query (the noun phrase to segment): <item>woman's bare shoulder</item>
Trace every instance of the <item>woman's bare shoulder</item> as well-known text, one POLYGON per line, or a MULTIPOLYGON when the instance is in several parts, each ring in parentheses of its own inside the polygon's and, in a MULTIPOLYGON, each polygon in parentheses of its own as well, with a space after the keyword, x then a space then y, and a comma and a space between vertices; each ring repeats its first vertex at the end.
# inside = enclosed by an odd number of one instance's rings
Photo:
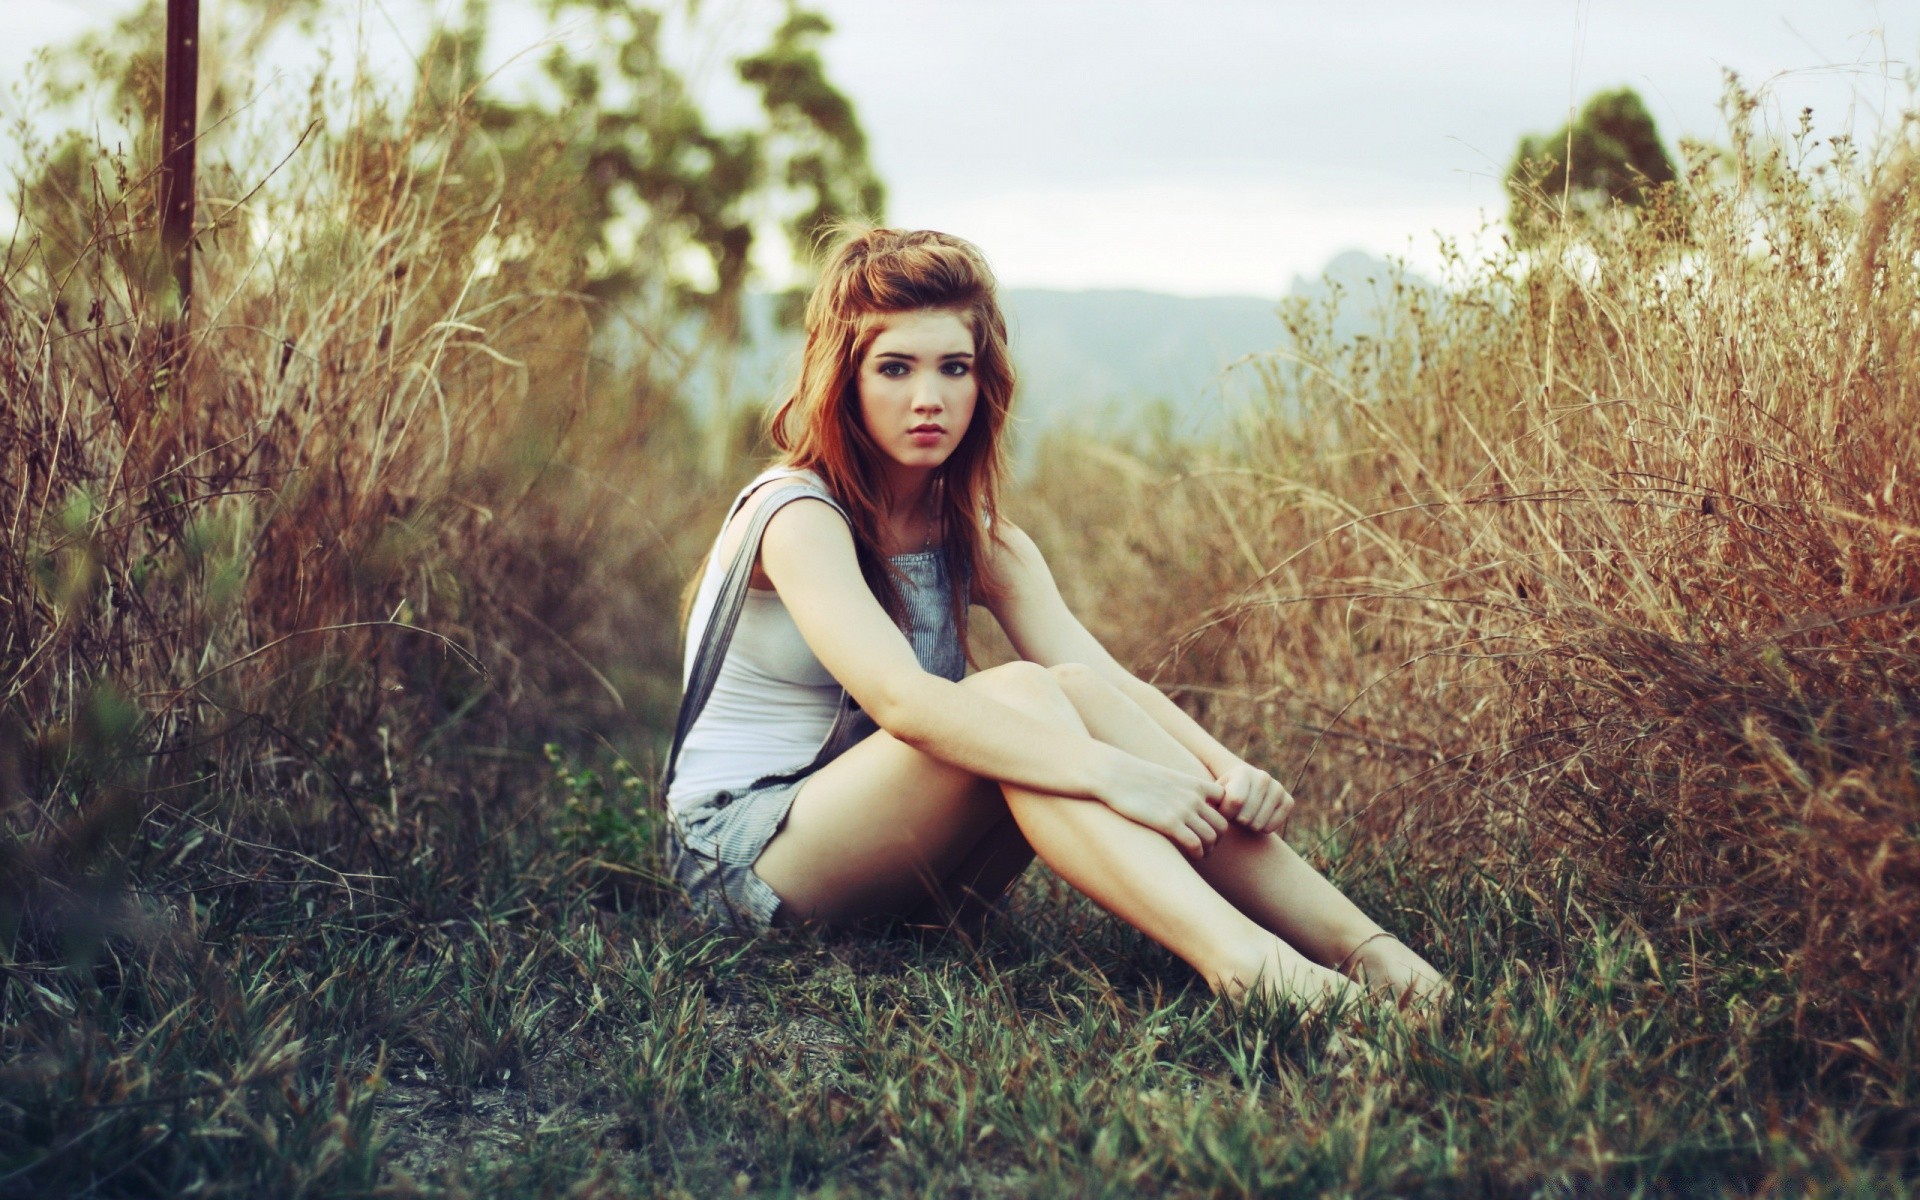
POLYGON ((1030 559, 1041 558, 1040 550, 1032 537, 1020 526, 1003 515, 996 515, 989 524, 987 543, 996 556, 1014 556, 1030 559))
POLYGON ((1048 570, 1044 557, 1036 542, 1017 524, 1000 515, 991 524, 991 535, 986 540, 990 567, 1000 587, 996 591, 1018 590, 1039 575, 1044 575, 1048 570))
MULTIPOLYGON (((773 501, 775 496, 797 485, 806 485, 821 495, 814 497, 802 497, 785 505, 785 510, 770 522, 765 537, 783 538, 797 536, 810 540, 823 534, 831 537, 836 529, 846 529, 845 518, 828 498, 819 480, 810 472, 786 472, 757 480, 749 486, 723 531, 717 549, 718 556, 729 561, 761 509, 773 501)), ((757 560, 751 586, 762 589, 772 586, 757 560)))

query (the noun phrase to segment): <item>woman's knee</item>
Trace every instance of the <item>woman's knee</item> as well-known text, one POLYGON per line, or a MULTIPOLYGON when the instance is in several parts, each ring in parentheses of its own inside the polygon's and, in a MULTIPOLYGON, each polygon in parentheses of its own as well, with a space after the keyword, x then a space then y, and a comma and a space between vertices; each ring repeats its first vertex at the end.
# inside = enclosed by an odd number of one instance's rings
POLYGON ((984 691, 1010 706, 1057 716, 1078 724, 1077 710, 1055 668, 1047 668, 1029 661, 1015 661, 985 670, 968 677, 966 684, 984 691))
POLYGON ((1055 664, 1045 669, 1064 693, 1071 699, 1078 701, 1108 693, 1117 693, 1117 689, 1092 668, 1077 662, 1055 664))
POLYGON ((1098 671, 1082 663, 1062 663, 1046 669, 1086 723, 1091 727, 1109 724, 1116 714, 1127 713, 1141 719, 1149 719, 1134 700, 1098 671))

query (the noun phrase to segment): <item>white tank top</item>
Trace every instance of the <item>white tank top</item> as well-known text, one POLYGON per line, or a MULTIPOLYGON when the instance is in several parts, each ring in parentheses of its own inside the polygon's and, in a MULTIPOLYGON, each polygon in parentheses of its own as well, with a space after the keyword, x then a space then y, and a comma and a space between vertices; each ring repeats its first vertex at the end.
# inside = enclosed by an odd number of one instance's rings
MULTIPOLYGON (((776 591, 750 588, 706 705, 682 742, 667 803, 676 812, 719 790, 741 791, 760 778, 803 769, 821 750, 839 712, 843 689, 811 651, 776 591)), ((964 675, 965 656, 950 614, 944 563, 940 550, 898 555, 889 560, 900 572, 914 650, 924 669, 952 680, 964 675)), ((728 522, 724 522, 708 559, 690 614, 683 668, 683 688, 688 681, 729 565, 717 552, 728 522)), ((771 480, 790 477, 826 492, 823 483, 812 472, 774 467, 757 476, 740 492, 740 498, 771 480)))
MULTIPOLYGON (((724 789, 739 789, 759 778, 804 764, 815 754, 837 714, 842 688, 808 647, 783 602, 773 590, 750 588, 737 626, 707 704, 682 745, 668 801, 673 808, 683 807, 680 801, 724 789)), ((729 564, 717 552, 726 527, 725 522, 711 552, 691 610, 683 669, 684 688, 729 564)), ((791 475, 819 487, 812 473, 777 468, 761 473, 741 491, 742 496, 770 480, 791 475)))

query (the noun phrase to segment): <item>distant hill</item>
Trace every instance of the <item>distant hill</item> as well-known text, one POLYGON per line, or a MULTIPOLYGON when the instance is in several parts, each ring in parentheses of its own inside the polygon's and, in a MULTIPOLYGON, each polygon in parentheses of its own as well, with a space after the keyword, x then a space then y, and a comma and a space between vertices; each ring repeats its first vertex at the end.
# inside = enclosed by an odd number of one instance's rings
MULTIPOLYGON (((1338 340, 1347 340, 1358 334, 1372 332, 1379 316, 1377 297, 1390 291, 1395 276, 1393 264, 1358 250, 1350 250, 1337 255, 1315 277, 1295 276, 1286 295, 1322 304, 1332 298, 1337 288, 1341 296, 1333 331, 1338 340)), ((1403 278, 1409 286, 1430 292, 1437 291, 1437 285, 1409 272, 1403 278)))
MULTIPOLYGON (((1287 340, 1276 301, 1249 297, 1191 298, 1139 291, 1052 291, 1010 288, 1004 295, 1016 359, 1022 373, 1020 403, 1029 420, 1043 428, 1063 421, 1125 419, 1158 402, 1172 406, 1175 432, 1198 434, 1218 429, 1229 410, 1258 385, 1249 373, 1230 369, 1249 356, 1272 352, 1287 340)), ((1390 286, 1391 264, 1358 250, 1336 256, 1317 277, 1296 277, 1286 295, 1322 303, 1341 293, 1332 331, 1341 341, 1371 330, 1377 320, 1376 291, 1390 286)))
MULTIPOLYGON (((1023 435, 1071 424, 1138 423, 1154 406, 1166 406, 1170 431, 1194 437, 1219 430, 1231 408, 1254 386, 1247 374, 1228 370, 1238 360, 1278 348, 1285 338, 1276 300, 1253 297, 1186 297, 1132 290, 1067 291, 1011 288, 1001 292, 1020 381, 1016 407, 1023 435)), ((735 367, 734 404, 762 404, 785 386, 798 364, 798 336, 773 328, 773 296, 753 295, 747 304, 749 343, 735 367)), ((1354 250, 1334 258, 1319 277, 1296 277, 1287 294, 1322 301, 1336 283, 1344 293, 1334 331, 1344 338, 1366 330, 1373 323, 1375 282, 1385 287, 1390 264, 1354 250)), ((713 404, 710 382, 696 384, 696 403, 705 409, 713 404)))
POLYGON ((1164 404, 1172 410, 1174 432, 1198 435, 1219 426, 1235 381, 1224 374, 1234 361, 1278 346, 1283 332, 1272 300, 1246 297, 1191 298, 1139 291, 1062 291, 1008 289, 1003 295, 1016 364, 1020 372, 1019 410, 1032 428, 1132 420, 1151 404, 1164 404))

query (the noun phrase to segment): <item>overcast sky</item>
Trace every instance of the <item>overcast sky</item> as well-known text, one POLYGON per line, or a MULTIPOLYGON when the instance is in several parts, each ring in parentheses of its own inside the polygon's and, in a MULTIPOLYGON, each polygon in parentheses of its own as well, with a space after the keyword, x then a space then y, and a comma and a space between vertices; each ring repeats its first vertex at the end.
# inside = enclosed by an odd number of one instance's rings
MULTIPOLYGON (((1276 294, 1344 248, 1404 254, 1426 270, 1436 261, 1435 231, 1465 237, 1504 208, 1499 178, 1519 136, 1560 125, 1571 101, 1623 83, 1641 91, 1670 146, 1687 136, 1723 141, 1717 107, 1724 68, 1765 89, 1780 122, 1811 105, 1818 131, 1869 137, 1911 105, 1914 64, 1920 57, 1920 3, 1864 0, 1588 0, 1373 0, 813 0, 837 25, 825 48, 831 74, 854 99, 889 191, 892 223, 948 229, 979 241, 1009 285, 1138 288, 1193 294, 1276 294)), ((9 9, 0 78, 12 79, 34 47, 110 21, 126 0, 0 0, 9 9)), ((727 91, 728 30, 765 29, 766 0, 705 0, 706 41, 696 48, 717 112, 744 101, 727 91)), ((494 59, 555 32, 528 0, 497 0, 494 59)), ((419 36, 412 0, 337 0, 391 42, 419 36)), ((278 44, 274 64, 292 78, 313 46, 278 44)))

